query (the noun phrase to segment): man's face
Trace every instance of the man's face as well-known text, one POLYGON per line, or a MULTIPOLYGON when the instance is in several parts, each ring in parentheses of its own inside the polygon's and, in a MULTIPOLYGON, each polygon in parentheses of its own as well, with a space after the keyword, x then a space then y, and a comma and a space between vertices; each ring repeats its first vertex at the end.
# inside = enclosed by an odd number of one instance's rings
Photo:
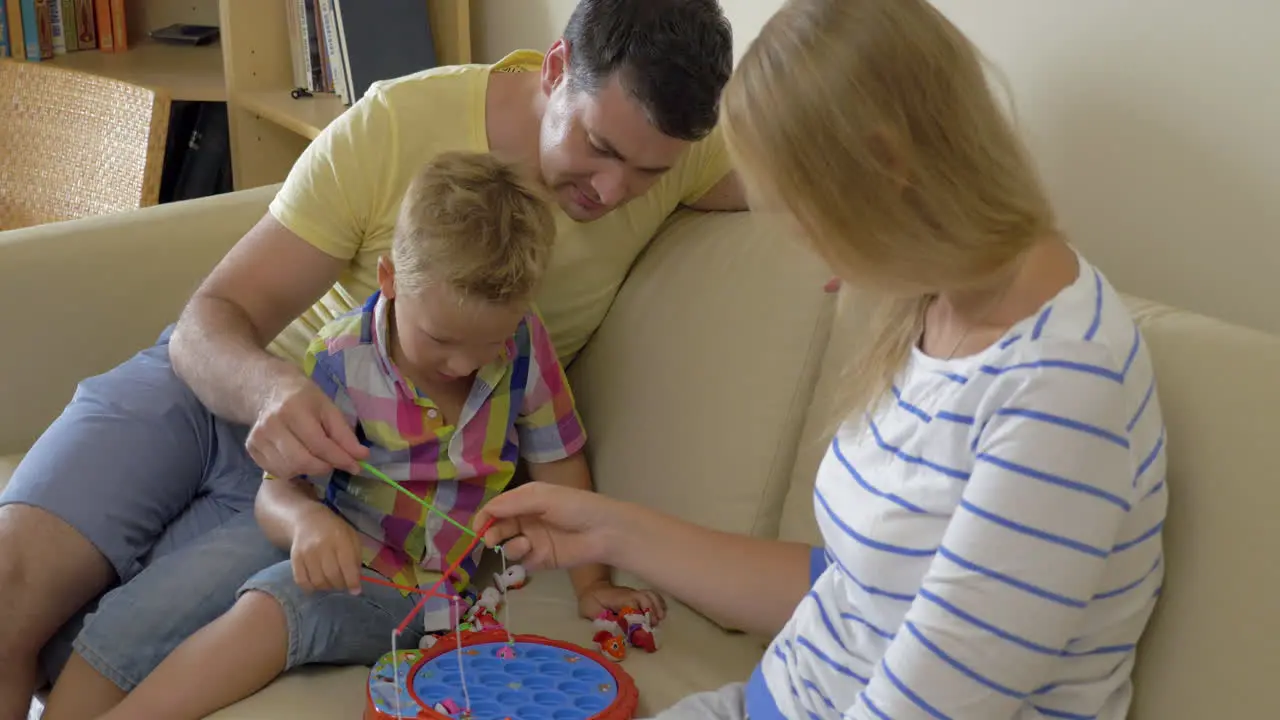
POLYGON ((690 143, 663 134, 649 122, 641 105, 628 94, 615 74, 593 92, 572 88, 568 78, 562 71, 559 82, 548 83, 548 100, 540 132, 540 164, 544 180, 567 215, 580 223, 595 220, 646 192, 678 159, 690 143))

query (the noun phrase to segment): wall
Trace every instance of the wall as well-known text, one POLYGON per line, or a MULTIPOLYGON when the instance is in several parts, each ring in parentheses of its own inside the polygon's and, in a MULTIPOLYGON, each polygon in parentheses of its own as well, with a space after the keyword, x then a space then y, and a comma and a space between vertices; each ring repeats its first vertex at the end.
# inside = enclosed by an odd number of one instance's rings
MULTIPOLYGON (((1180 0, 933 0, 1005 74, 1013 90, 1018 116, 1072 238, 1122 290, 1279 333, 1280 317, 1272 288, 1280 278, 1280 203, 1268 202, 1280 188, 1280 143, 1273 137, 1280 121, 1280 46, 1271 41, 1280 22, 1280 4, 1254 0, 1226 0, 1220 3, 1180 0)), ((575 0, 473 0, 477 59, 492 60, 514 47, 543 48, 556 38, 575 0)), ((734 28, 738 55, 781 1, 777 0, 722 0, 734 28)))
MULTIPOLYGON (((577 0, 472 0, 473 49, 479 62, 494 61, 510 50, 516 48, 530 48, 543 49, 557 39, 577 0)), ((781 4, 781 0, 720 0, 734 29, 736 54, 740 56, 750 38, 754 37, 767 19, 781 4)))

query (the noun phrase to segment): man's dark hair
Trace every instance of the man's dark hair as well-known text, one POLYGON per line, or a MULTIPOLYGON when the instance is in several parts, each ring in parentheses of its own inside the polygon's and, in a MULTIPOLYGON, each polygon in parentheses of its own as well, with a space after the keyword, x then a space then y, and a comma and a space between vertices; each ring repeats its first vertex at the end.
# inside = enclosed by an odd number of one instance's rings
POLYGON ((720 94, 732 71, 732 30, 717 0, 579 0, 562 35, 568 47, 570 89, 595 92, 617 72, 624 89, 634 97, 647 112, 650 122, 666 135, 685 140, 699 140, 715 127, 720 94))

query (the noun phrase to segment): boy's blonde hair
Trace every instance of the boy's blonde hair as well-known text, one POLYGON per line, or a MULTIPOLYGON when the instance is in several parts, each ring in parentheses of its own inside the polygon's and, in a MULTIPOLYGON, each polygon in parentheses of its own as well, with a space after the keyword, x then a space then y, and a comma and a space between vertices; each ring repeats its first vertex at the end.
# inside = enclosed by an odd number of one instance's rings
POLYGON ((467 299, 495 303, 523 302, 532 299, 549 262, 556 235, 555 219, 539 187, 521 177, 514 167, 486 153, 449 152, 440 154, 424 165, 412 180, 403 199, 393 240, 392 254, 397 290, 411 294, 433 283, 442 283, 467 299))
POLYGON ((844 278, 854 278, 879 306, 857 347, 860 353, 848 376, 849 401, 841 417, 859 416, 879 404, 922 333, 924 311, 936 292, 977 286, 1006 271, 1036 240, 1055 231, 1055 217, 1031 162, 988 86, 979 54, 961 32, 925 0, 790 0, 771 18, 746 52, 724 92, 722 120, 726 139, 752 199, 778 204, 796 219, 814 250, 844 278))

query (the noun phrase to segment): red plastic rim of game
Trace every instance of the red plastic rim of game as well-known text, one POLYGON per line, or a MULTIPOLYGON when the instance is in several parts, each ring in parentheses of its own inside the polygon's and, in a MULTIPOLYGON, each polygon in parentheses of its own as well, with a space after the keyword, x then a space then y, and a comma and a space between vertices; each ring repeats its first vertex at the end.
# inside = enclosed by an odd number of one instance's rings
MULTIPOLYGON (((633 680, 618 663, 591 649, 541 636, 516 634, 510 637, 505 629, 491 629, 465 634, 462 638, 462 647, 490 643, 505 643, 511 638, 517 643, 540 644, 580 654, 596 662, 610 673, 617 686, 617 698, 608 708, 584 720, 632 720, 638 705, 639 691, 633 680)), ((410 683, 424 664, 455 649, 458 645, 455 634, 443 637, 429 649, 425 650, 409 671, 410 683)), ((411 696, 423 710, 416 717, 434 720, 458 720, 433 710, 431 704, 420 698, 411 683, 407 689, 411 696)))

